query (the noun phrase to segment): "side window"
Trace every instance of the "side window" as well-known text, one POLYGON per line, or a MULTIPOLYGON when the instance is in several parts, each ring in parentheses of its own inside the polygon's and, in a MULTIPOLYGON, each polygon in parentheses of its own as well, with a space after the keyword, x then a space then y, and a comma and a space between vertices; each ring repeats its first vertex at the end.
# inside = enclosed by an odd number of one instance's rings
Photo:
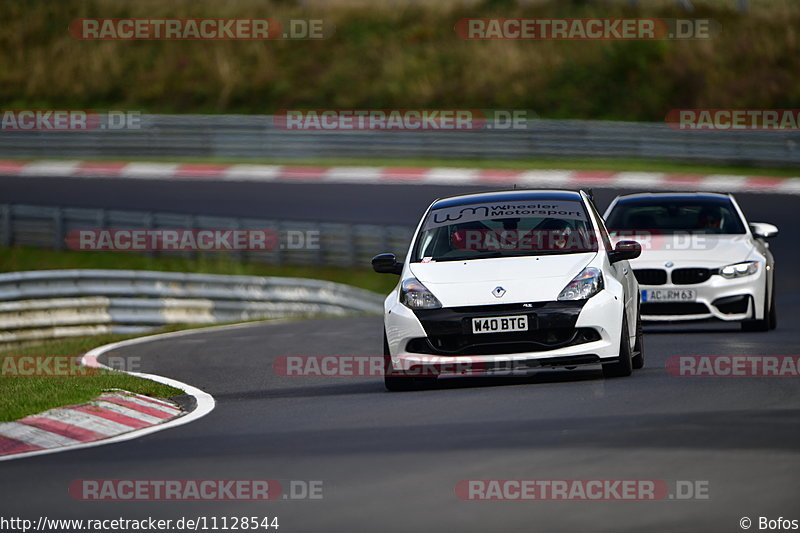
POLYGON ((605 223, 602 217, 598 212, 595 206, 593 201, 589 200, 588 204, 593 215, 598 225, 600 237, 603 243, 603 247, 608 251, 613 250, 614 248, 605 225, 605 223))

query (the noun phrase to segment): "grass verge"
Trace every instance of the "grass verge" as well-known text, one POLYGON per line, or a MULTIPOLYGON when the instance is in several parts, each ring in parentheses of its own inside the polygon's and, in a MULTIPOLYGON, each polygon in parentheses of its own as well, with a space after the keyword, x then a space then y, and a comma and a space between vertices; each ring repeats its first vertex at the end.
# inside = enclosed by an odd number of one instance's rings
POLYGON ((100 369, 90 372, 71 372, 59 370, 66 357, 77 357, 95 347, 138 336, 134 335, 102 335, 58 340, 37 345, 0 352, 0 418, 0 422, 12 421, 50 409, 62 406, 84 403, 98 396, 105 390, 116 388, 153 397, 166 398, 183 394, 181 390, 152 381, 135 377, 122 372, 100 369), (33 356, 26 363, 38 362, 43 370, 37 376, 21 375, 25 369, 19 356, 33 356), (45 357, 54 357, 53 362, 46 362, 45 357), (43 369, 50 369, 51 373, 60 375, 46 375, 48 371, 43 369))

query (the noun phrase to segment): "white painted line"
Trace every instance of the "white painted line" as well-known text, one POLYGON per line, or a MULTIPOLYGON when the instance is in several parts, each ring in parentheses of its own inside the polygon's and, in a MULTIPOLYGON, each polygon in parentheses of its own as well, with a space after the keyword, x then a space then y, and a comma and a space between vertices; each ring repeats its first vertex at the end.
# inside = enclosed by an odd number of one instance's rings
POLYGON ((80 444, 80 441, 54 433, 32 426, 15 422, 5 422, 0 424, 0 436, 6 437, 44 448, 48 448, 68 446, 80 444))

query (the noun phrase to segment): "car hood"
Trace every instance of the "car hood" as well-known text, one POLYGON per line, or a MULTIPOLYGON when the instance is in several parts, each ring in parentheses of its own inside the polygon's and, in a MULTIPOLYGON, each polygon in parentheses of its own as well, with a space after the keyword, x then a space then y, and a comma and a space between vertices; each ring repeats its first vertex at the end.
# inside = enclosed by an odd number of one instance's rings
POLYGON ((642 255, 637 259, 630 262, 634 268, 651 267, 663 267, 666 263, 671 262, 677 267, 695 266, 700 267, 718 267, 751 259, 755 251, 754 245, 748 235, 658 235, 645 238, 633 237, 642 244, 642 255))
POLYGON ((556 300, 563 288, 592 261, 597 252, 557 255, 423 263, 411 263, 408 270, 439 299, 445 307, 535 302, 556 300), (496 287, 502 287, 506 292, 500 297, 496 297, 493 292, 496 287))

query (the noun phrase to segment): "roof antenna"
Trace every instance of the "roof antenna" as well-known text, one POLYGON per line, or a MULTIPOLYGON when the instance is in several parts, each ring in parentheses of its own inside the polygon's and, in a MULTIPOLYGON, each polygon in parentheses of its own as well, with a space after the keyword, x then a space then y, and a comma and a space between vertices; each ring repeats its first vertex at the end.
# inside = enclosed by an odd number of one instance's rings
POLYGON ((517 188, 517 183, 513 183, 513 190, 516 190, 517 188))

